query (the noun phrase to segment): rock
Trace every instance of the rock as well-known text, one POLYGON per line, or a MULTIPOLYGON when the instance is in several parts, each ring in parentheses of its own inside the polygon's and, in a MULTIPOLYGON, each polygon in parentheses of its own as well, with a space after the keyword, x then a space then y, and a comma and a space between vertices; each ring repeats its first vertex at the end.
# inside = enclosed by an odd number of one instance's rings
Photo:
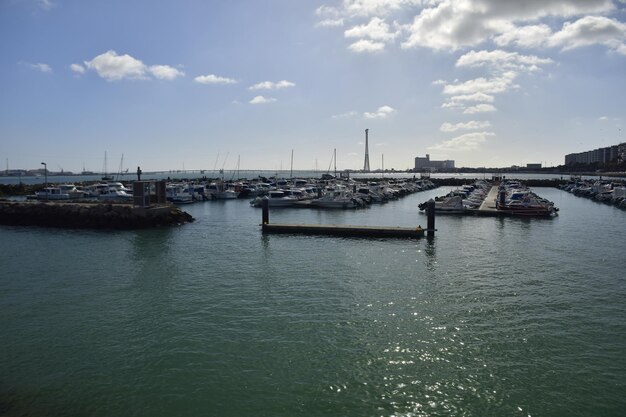
POLYGON ((147 208, 138 208, 125 204, 104 204, 37 202, 20 202, 0 201, 0 224, 11 225, 29 225, 68 228, 117 229, 136 229, 175 225, 190 222, 194 220, 192 216, 176 207, 170 205, 147 208))

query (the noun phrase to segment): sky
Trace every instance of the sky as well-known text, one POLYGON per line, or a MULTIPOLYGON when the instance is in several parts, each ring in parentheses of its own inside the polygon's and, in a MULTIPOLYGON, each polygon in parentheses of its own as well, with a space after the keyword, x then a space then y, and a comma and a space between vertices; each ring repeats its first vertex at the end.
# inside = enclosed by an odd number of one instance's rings
POLYGON ((457 167, 505 167, 536 162, 551 167, 564 164, 564 155, 626 142, 626 0, 239 0, 225 1, 175 0, 0 0, 0 161, 10 169, 38 169, 44 161, 50 171, 115 171, 140 166, 143 171, 217 169, 266 170, 303 170, 362 169, 364 165, 365 129, 369 129, 369 167, 402 170, 414 168, 414 158, 428 154, 432 160, 454 160, 457 167))

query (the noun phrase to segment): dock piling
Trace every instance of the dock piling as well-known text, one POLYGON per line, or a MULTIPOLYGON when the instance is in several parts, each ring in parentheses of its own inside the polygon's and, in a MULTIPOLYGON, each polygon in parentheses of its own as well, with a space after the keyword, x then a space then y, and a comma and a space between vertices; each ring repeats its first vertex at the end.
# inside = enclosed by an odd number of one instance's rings
POLYGON ((269 224, 269 201, 267 197, 264 197, 261 202, 262 212, 262 224, 269 224))
POLYGON ((502 190, 499 190, 499 198, 498 205, 495 207, 504 207, 505 205, 506 197, 506 193, 504 189, 500 189, 502 190))
POLYGON ((431 238, 434 237, 435 231, 435 202, 432 198, 426 203, 427 221, 427 237, 431 238))

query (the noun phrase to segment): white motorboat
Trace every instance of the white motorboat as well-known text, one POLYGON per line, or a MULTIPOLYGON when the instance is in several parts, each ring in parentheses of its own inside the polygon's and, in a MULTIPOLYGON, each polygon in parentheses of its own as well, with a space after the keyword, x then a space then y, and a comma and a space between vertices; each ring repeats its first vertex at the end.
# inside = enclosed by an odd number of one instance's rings
POLYGON ((251 201, 251 205, 255 207, 260 207, 264 198, 268 200, 269 207, 286 207, 295 205, 300 200, 291 194, 287 194, 284 190, 270 190, 267 196, 263 197, 258 197, 251 201))
POLYGON ((210 198, 215 199, 235 199, 239 197, 239 192, 231 188, 225 186, 223 182, 218 183, 214 182, 209 184, 206 188, 207 193, 210 198))
POLYGON ((58 186, 61 190, 61 193, 66 193, 68 194, 70 199, 75 199, 88 197, 89 193, 81 188, 81 189, 77 188, 74 184, 62 184, 58 186))
POLYGON ((128 202, 132 201, 133 197, 131 194, 129 194, 122 190, 118 190, 111 187, 109 190, 99 195, 98 198, 100 200, 114 202, 128 202))
POLYGON ((36 198, 42 200, 66 200, 70 199, 70 194, 62 191, 61 187, 45 187, 42 191, 36 192, 36 198))
POLYGON ((328 190, 324 195, 318 198, 312 200, 310 204, 317 207, 324 208, 334 208, 343 209, 356 208, 360 207, 359 201, 351 195, 342 190, 328 190))
POLYGON ((166 187, 166 199, 171 202, 175 204, 184 204, 193 202, 193 194, 189 192, 189 190, 186 184, 167 184, 166 187))
MULTIPOLYGON (((462 197, 458 195, 455 195, 446 197, 439 201, 435 201, 435 213, 451 214, 455 214, 464 213, 466 210, 465 206, 464 206, 462 197)), ((418 206, 421 210, 426 210, 427 203, 423 203, 418 206)))

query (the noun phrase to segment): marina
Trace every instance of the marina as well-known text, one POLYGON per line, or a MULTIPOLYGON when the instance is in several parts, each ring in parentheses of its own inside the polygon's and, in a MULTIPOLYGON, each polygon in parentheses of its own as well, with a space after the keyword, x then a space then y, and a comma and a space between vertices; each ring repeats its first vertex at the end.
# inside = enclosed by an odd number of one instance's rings
MULTIPOLYGON (((0 283, 2 313, 0 333, 5 352, 0 359, 0 400, 7 415, 149 415, 159 417, 179 414, 352 416, 425 414, 510 415, 544 415, 617 416, 626 405, 623 398, 625 360, 620 347, 626 343, 623 273, 619 260, 626 249, 623 237, 625 211, 554 188, 533 188, 560 207, 559 216, 551 219, 438 215, 435 239, 387 239, 332 236, 264 234, 259 226, 261 210, 252 208, 247 199, 217 200, 184 205, 184 209, 196 220, 181 227, 114 231, 64 230, 42 227, 0 226, 0 257, 3 267, 0 283)), ((271 209, 271 221, 277 224, 321 224, 410 227, 426 222, 416 209, 419 203, 455 190, 457 186, 443 186, 359 210, 271 209)))
POLYGON ((559 188, 578 196, 587 198, 602 203, 613 205, 626 210, 626 181, 609 180, 595 179, 591 180, 578 177, 573 177, 567 182, 560 185, 559 188))
MULTIPOLYGON (((558 209, 553 203, 538 196, 519 181, 502 181, 495 185, 491 185, 485 181, 477 181, 472 185, 467 185, 452 191, 446 195, 438 197, 435 202, 435 211, 440 214, 474 215, 479 216, 511 216, 534 217, 552 217, 557 215, 558 209)), ((423 203, 418 206, 423 211, 427 204, 423 203)))
POLYGON ((626 277, 622 260, 626 251, 626 116, 626 0, 495 1, 409 0, 114 2, 47 0, 0 0, 3 47, 0 83, 0 417, 614 417, 626 415, 626 277))

